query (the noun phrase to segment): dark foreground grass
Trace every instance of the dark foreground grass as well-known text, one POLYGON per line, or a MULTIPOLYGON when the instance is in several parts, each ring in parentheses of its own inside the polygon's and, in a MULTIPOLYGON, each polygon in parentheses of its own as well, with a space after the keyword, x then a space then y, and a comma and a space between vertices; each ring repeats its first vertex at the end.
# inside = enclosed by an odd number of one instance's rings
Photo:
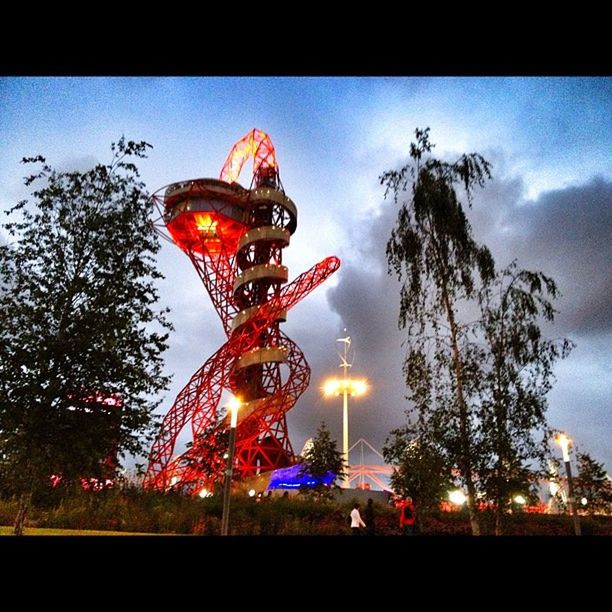
MULTIPOLYGON (((47 528, 40 528, 26 527, 24 531, 24 535, 29 536, 152 536, 163 536, 169 534, 155 534, 131 532, 112 531, 92 530, 59 529, 47 528)), ((0 526, 0 536, 9 536, 13 535, 13 526, 0 526)))

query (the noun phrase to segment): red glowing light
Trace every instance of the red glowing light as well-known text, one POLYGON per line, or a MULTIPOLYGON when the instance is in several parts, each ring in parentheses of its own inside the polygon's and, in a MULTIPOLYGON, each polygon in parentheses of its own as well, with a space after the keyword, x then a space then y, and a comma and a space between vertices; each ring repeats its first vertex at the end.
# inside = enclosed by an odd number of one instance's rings
POLYGON ((219 213, 206 213, 183 212, 166 226, 174 241, 182 250, 189 251, 211 256, 218 255, 223 248, 231 251, 235 249, 240 237, 244 232, 244 225, 229 218, 219 213))
POLYGON ((271 172, 278 174, 278 167, 275 155, 275 150, 270 138, 264 131, 254 129, 235 143, 226 160, 220 174, 220 179, 229 183, 236 182, 245 163, 249 158, 253 157, 253 174, 255 177, 268 175, 271 172))

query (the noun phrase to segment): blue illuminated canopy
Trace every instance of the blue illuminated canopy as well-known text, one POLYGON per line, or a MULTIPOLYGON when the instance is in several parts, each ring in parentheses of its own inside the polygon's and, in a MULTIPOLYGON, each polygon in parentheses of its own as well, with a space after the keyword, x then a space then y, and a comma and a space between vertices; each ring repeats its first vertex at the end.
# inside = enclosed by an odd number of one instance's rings
POLYGON ((321 484, 328 486, 332 486, 337 476, 331 470, 323 477, 316 477, 308 473, 307 469, 304 470, 304 464, 297 464, 292 466, 275 470, 271 474, 268 489, 298 489, 304 487, 313 488, 321 484))

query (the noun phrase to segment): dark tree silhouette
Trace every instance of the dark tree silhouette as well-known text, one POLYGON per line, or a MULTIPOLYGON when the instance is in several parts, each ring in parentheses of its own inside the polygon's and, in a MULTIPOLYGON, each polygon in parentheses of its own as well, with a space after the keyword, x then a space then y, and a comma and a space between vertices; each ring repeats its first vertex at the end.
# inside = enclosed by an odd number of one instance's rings
POLYGON ((428 129, 416 131, 416 142, 410 145, 411 162, 399 170, 385 172, 379 179, 399 205, 398 219, 387 244, 387 256, 389 267, 401 281, 399 322, 400 328, 407 328, 407 353, 404 368, 409 394, 422 425, 439 437, 444 433, 445 440, 442 445, 447 451, 448 460, 455 460, 468 492, 468 506, 472 532, 476 536, 480 531, 476 508, 476 490, 474 470, 474 459, 478 451, 474 446, 474 429, 469 399, 475 381, 476 357, 466 343, 466 329, 457 318, 457 305, 462 299, 474 299, 477 281, 488 282, 494 276, 494 262, 488 249, 477 244, 472 237, 471 228, 457 193, 457 187, 463 187, 469 205, 475 187, 482 187, 490 176, 490 164, 478 153, 463 155, 452 164, 430 156, 432 148, 428 129))
POLYGON ((121 457, 128 453, 138 455, 148 446, 157 394, 168 386, 168 378, 163 375, 161 354, 165 351, 169 325, 165 310, 154 309, 158 296, 155 282, 161 278, 153 260, 160 246, 149 220, 152 205, 132 159, 146 157, 147 143, 126 142, 124 138, 112 147, 112 161, 84 171, 61 172, 49 166, 41 156, 22 160, 26 163, 42 163, 42 169, 25 179, 34 189, 31 203, 22 200, 9 211, 11 221, 3 225, 12 242, 0 248, 0 389, 0 472, 3 491, 20 496, 21 504, 15 531, 21 533, 31 495, 49 486, 51 475, 60 476, 64 485, 85 478, 107 477, 108 463, 103 460, 112 454, 121 457))

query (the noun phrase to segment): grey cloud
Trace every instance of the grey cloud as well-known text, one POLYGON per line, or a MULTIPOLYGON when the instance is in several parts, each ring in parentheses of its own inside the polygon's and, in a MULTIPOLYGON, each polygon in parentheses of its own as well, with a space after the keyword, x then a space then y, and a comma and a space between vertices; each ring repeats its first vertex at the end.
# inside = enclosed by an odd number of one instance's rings
POLYGON ((612 251, 611 247, 612 225, 612 182, 596 177, 586 184, 543 193, 536 202, 529 202, 517 209, 510 223, 515 230, 515 237, 509 245, 520 258, 536 262, 557 280, 563 294, 559 304, 560 314, 557 321, 567 332, 584 336, 612 330, 612 251))
MULTIPOLYGON (((598 457, 610 463, 609 441, 601 429, 597 436, 584 419, 577 419, 573 407, 589 405, 589 421, 609 422, 609 403, 589 380, 577 380, 571 375, 572 363, 584 373, 585 363, 596 371, 602 362, 610 364, 609 345, 600 339, 611 331, 612 295, 610 291, 610 251, 612 183, 598 177, 580 185, 543 193, 536 202, 524 202, 525 185, 521 177, 501 175, 479 194, 468 213, 476 239, 490 247, 500 268, 516 257, 521 267, 541 270, 555 278, 564 296, 556 303, 560 313, 553 328, 547 331, 557 336, 566 334, 578 341, 579 347, 565 363, 557 387, 551 394, 550 421, 556 427, 571 427, 573 434, 598 457)), ((382 205, 380 215, 372 219, 355 221, 351 229, 352 245, 345 253, 338 286, 328 292, 329 303, 353 336, 357 350, 355 371, 367 375, 373 382, 372 393, 351 410, 351 442, 363 435, 380 448, 390 429, 405 421, 403 413, 407 405, 401 368, 404 352, 401 345, 405 333, 397 328, 399 292, 398 283, 387 275, 384 249, 396 216, 396 205, 389 199, 382 205)), ((505 171, 503 153, 495 152, 497 170, 505 171)))
POLYGON ((353 230, 353 248, 342 253, 343 265, 339 272, 339 284, 328 292, 329 305, 341 317, 342 325, 353 338, 354 355, 354 376, 365 376, 369 379, 371 390, 366 396, 351 401, 351 444, 362 436, 380 450, 390 430, 404 423, 407 405, 402 370, 402 335, 397 324, 399 283, 386 273, 385 245, 396 217, 396 209, 390 201, 382 207, 379 215, 360 219, 353 230))
POLYGON ((521 267, 540 270, 554 278, 562 294, 556 305, 559 311, 556 327, 558 332, 586 336, 612 329, 611 257, 610 237, 612 228, 612 182, 596 176, 584 184, 542 193, 536 201, 523 200, 524 186, 519 176, 494 181, 477 196, 473 209, 470 213, 475 236, 490 247, 499 267, 503 267, 516 257, 521 267))

